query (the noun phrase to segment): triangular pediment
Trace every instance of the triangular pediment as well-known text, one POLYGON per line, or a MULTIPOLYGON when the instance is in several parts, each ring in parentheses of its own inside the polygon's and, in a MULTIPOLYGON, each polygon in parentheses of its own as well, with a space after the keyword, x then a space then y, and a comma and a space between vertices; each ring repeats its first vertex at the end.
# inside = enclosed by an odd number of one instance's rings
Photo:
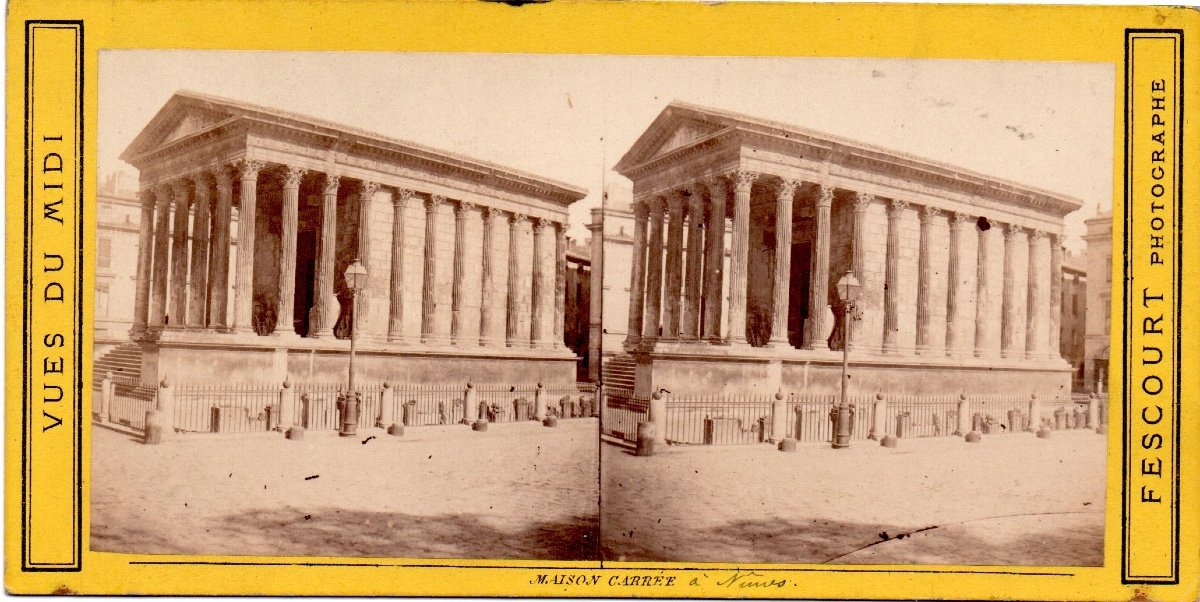
POLYGON ((128 147, 122 155, 132 157, 145 153, 200 132, 218 123, 235 115, 235 111, 194 97, 185 93, 178 93, 166 103, 128 147))
POLYGON ((220 121, 212 115, 205 115, 193 110, 183 113, 172 128, 163 136, 158 140, 156 146, 160 146, 166 144, 195 133, 204 129, 220 121))
POLYGON ((674 101, 663 110, 614 167, 619 173, 623 170, 689 146, 725 130, 729 124, 721 119, 710 119, 708 114, 674 101))
POLYGON ((674 129, 665 132, 666 137, 660 145, 652 152, 648 154, 646 158, 651 159, 664 155, 672 151, 689 145, 713 134, 721 128, 715 125, 692 120, 680 120, 675 125, 674 129))

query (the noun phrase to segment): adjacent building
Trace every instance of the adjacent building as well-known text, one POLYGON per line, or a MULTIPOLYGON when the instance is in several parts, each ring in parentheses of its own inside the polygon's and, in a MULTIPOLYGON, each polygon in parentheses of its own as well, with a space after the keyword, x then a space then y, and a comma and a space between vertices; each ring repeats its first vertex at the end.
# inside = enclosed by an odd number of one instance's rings
POLYGON ((1086 265, 1089 277, 1086 283, 1086 319, 1083 383, 1085 390, 1099 392, 1107 390, 1109 353, 1111 330, 1112 250, 1112 212, 1107 211, 1085 220, 1086 265))
POLYGON ((351 325, 357 321, 358 351, 355 371, 365 380, 419 382, 507 382, 514 374, 548 383, 575 382, 578 357, 565 343, 568 266, 566 231, 567 206, 585 197, 583 189, 482 161, 316 119, 231 100, 180 91, 169 100, 121 155, 139 171, 136 272, 130 334, 142 346, 142 380, 208 381, 217 376, 227 381, 340 380, 345 371, 351 325), (369 281, 356 300, 343 273, 356 261, 365 268, 369 281))
MULTIPOLYGON (((623 308, 605 306, 605 324, 623 312, 627 323, 622 348, 633 365, 636 390, 644 394, 663 387, 675 393, 772 393, 780 389, 834 392, 839 388, 842 346, 848 337, 853 358, 852 385, 860 391, 886 390, 897 393, 989 393, 1022 389, 1046 398, 1062 398, 1070 393, 1072 367, 1061 355, 1063 217, 1082 206, 1077 199, 941 163, 781 123, 674 102, 661 113, 614 168, 633 182, 630 217, 603 221, 605 240, 629 239, 628 304, 623 308), (838 280, 851 272, 862 285, 847 338, 846 309, 836 291, 838 280)), ((604 287, 612 287, 613 259, 606 260, 604 287)))

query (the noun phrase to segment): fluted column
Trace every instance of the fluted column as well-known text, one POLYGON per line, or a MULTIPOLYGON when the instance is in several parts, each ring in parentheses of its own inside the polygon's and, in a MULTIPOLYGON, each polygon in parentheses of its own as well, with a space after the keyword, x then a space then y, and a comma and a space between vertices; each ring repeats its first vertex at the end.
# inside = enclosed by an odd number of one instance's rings
POLYGON ((739 170, 736 174, 730 278, 730 299, 728 317, 730 345, 739 346, 748 345, 746 334, 747 269, 749 246, 749 228, 750 200, 752 185, 757 176, 754 172, 739 170))
POLYGON ((405 289, 404 273, 405 212, 414 194, 412 190, 400 189, 393 196, 393 219, 391 259, 389 316, 388 329, 388 341, 395 342, 403 341, 403 319, 404 315, 403 298, 403 293, 405 289))
MULTIPOLYGON (((866 225, 868 210, 875 198, 872 194, 859 191, 855 193, 853 203, 852 268, 853 272, 863 285, 866 286, 865 260, 866 236, 867 230, 866 225)), ((852 346, 862 341, 865 335, 864 328, 850 328, 850 341, 852 346)))
POLYGON ((298 199, 300 182, 307 170, 289 166, 284 169, 281 211, 281 226, 280 233, 281 249, 279 261, 278 282, 277 321, 273 335, 288 335, 295 334, 294 316, 295 283, 296 279, 296 253, 298 222, 298 199))
POLYGON ((988 338, 988 321, 991 311, 991 301, 990 296, 988 238, 986 228, 977 228, 978 243, 977 248, 977 260, 976 264, 977 274, 976 310, 974 336, 974 356, 982 357, 987 354, 988 338))
POLYGON ((918 269, 917 312, 916 353, 927 354, 932 344, 932 336, 931 313, 932 315, 930 288, 932 284, 931 242, 932 222, 939 212, 936 208, 926 205, 921 208, 919 214, 920 225, 918 269))
POLYGON ((645 316, 643 322, 643 342, 652 347, 659 339, 662 320, 661 314, 663 271, 663 253, 664 249, 663 232, 665 201, 661 199, 647 200, 650 215, 649 220, 649 240, 647 254, 647 266, 645 316))
POLYGON ((683 271, 683 241, 684 235, 683 214, 685 191, 674 191, 667 196, 668 214, 666 264, 664 278, 664 317, 662 341, 678 342, 680 334, 680 318, 683 271))
POLYGON ((795 180, 783 179, 776 192, 775 251, 772 326, 768 345, 788 345, 788 312, 790 304, 790 293, 793 199, 798 184, 795 180))
MULTIPOLYGON (((831 222, 831 207, 835 188, 823 185, 819 189, 815 204, 816 227, 811 256, 809 296, 808 338, 806 347, 810 349, 828 349, 828 342, 824 334, 826 330, 824 322, 826 318, 825 309, 829 302, 828 288, 830 268, 831 222)), ((786 329, 786 320, 783 327, 786 329)))
POLYGON ((704 328, 703 336, 705 340, 711 343, 722 343, 721 320, 724 302, 723 283, 726 201, 728 193, 728 181, 723 177, 713 177, 706 181, 709 197, 706 232, 706 250, 703 310, 704 328))
POLYGON ((338 314, 338 302, 334 293, 334 262, 336 250, 337 198, 340 179, 337 175, 325 174, 322 201, 322 221, 317 252, 314 282, 315 297, 310 317, 310 336, 317 338, 334 336, 332 330, 338 314))
POLYGON ((897 351, 897 343, 899 324, 899 314, 898 295, 899 289, 900 219, 908 205, 908 201, 893 199, 888 208, 887 247, 885 278, 884 321, 883 353, 893 353, 897 351))
POLYGON ((168 328, 182 328, 186 325, 188 292, 188 260, 190 201, 190 191, 186 180, 178 180, 173 183, 174 214, 173 219, 173 233, 171 253, 170 296, 170 307, 168 311, 168 328))
POLYGON ((509 230, 506 315, 506 346, 511 347, 518 346, 521 342, 518 330, 519 322, 518 318, 519 298, 518 288, 519 284, 518 274, 519 240, 520 229, 527 220, 526 216, 516 213, 509 215, 509 230))
POLYGON ((565 345, 564 336, 565 303, 566 289, 566 272, 567 266, 566 253, 567 249, 566 230, 567 224, 560 222, 554 223, 555 237, 555 277, 554 302, 553 347, 560 348, 565 345))
POLYGON ((151 297, 148 321, 148 326, 157 329, 164 327, 167 310, 167 298, 169 265, 168 258, 170 242, 170 210, 173 195, 168 185, 158 185, 155 190, 156 210, 155 223, 151 297))
POLYGON ((545 347, 545 337, 543 319, 543 300, 545 289, 545 278, 543 260, 543 253, 546 227, 550 225, 548 219, 538 217, 533 223, 533 242, 532 265, 530 347, 545 347))
POLYGON ((946 355, 956 357, 961 355, 960 343, 958 335, 958 326, 963 319, 962 294, 960 290, 962 275, 960 268, 960 252, 962 241, 962 234, 970 220, 970 216, 960 212, 954 212, 950 217, 947 284, 947 317, 945 341, 945 347, 946 355))
POLYGON ((686 271, 685 276, 684 304, 682 312, 680 336, 682 340, 694 342, 700 339, 700 317, 703 276, 702 269, 704 254, 704 221, 703 198, 699 187, 692 187, 687 207, 686 271))
POLYGON ((202 329, 206 327, 207 294, 210 289, 207 279, 210 236, 210 197, 209 176, 206 170, 190 176, 194 187, 194 204, 191 243, 189 297, 186 324, 187 328, 197 328, 202 329))
POLYGON ((1015 237, 1020 231, 1020 227, 1015 224, 1007 224, 1004 230, 1004 261, 1002 289, 1002 324, 1001 357, 1007 358, 1020 353, 1015 350, 1016 327, 1015 266, 1015 237))
POLYGON ((491 207, 483 207, 481 211, 482 223, 482 254, 480 322, 479 346, 489 346, 495 343, 492 336, 494 309, 494 284, 493 280, 495 256, 493 249, 493 240, 494 218, 498 211, 491 207))
POLYGON ((141 205, 139 229, 134 315, 133 323, 130 334, 135 339, 145 333, 148 319, 152 265, 153 261, 154 215, 155 196, 152 190, 145 188, 139 191, 139 198, 141 205))
MULTIPOLYGON (((381 186, 377 182, 364 181, 360 183, 359 200, 357 257, 369 276, 369 281, 371 275, 376 275, 374 280, 379 280, 371 259, 371 209, 375 194, 381 186)), ((353 326, 361 340, 365 336, 369 338, 373 338, 378 334, 367 329, 369 315, 371 311, 372 300, 368 291, 364 290, 359 295, 353 306, 353 326)))
POLYGON ((474 207, 472 203, 459 201, 455 206, 455 232, 453 266, 451 336, 452 343, 456 345, 462 344, 462 324, 464 317, 462 313, 462 308, 465 297, 463 290, 465 283, 465 276, 464 259, 466 244, 466 219, 469 213, 474 207))
POLYGON ((438 208, 445 200, 441 195, 431 195, 426 201, 425 243, 424 258, 422 309, 422 321, 421 338, 422 342, 427 344, 433 342, 434 336, 434 326, 436 303, 435 291, 436 283, 437 249, 437 234, 436 219, 438 208))
POLYGON ((640 343, 642 336, 643 313, 645 305, 646 253, 646 243, 649 214, 647 203, 636 199, 633 203, 634 223, 634 230, 632 247, 630 292, 627 322, 627 336, 625 342, 626 347, 630 349, 640 343))
POLYGON ((1061 343, 1062 277, 1062 267, 1063 251, 1059 236, 1055 234, 1049 234, 1050 255, 1050 289, 1049 312, 1049 348, 1047 352, 1047 357, 1058 360, 1061 356, 1061 343))
POLYGON ((1041 358, 1044 354, 1043 344, 1046 340, 1046 334, 1043 328, 1042 313, 1037 304, 1040 297, 1043 278, 1041 271, 1041 263, 1038 259, 1038 249, 1046 234, 1041 230, 1030 230, 1028 235, 1026 320, 1026 334, 1025 355, 1027 359, 1041 358))
POLYGON ((237 331, 245 333, 253 332, 252 316, 253 302, 253 285, 257 184, 258 175, 263 166, 261 162, 243 159, 238 165, 240 180, 240 196, 238 238, 237 269, 235 285, 235 304, 234 327, 237 331))
POLYGON ((208 278, 210 286, 208 318, 208 327, 224 331, 228 326, 228 300, 230 231, 232 220, 232 176, 227 166, 219 165, 210 169, 216 184, 216 202, 213 216, 212 233, 212 249, 209 262, 208 278))

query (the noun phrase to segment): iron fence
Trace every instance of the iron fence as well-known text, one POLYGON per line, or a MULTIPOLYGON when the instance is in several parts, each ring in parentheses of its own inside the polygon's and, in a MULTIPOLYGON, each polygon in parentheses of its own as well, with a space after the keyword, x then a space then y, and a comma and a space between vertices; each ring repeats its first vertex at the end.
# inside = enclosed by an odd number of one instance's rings
POLYGON ((612 387, 605 387, 600 420, 603 434, 628 441, 636 441, 638 422, 650 421, 650 398, 643 396, 636 396, 632 390, 612 387))
POLYGON ((958 397, 953 395, 935 396, 905 395, 888 395, 886 402, 886 409, 883 420, 884 432, 877 435, 893 435, 899 438, 933 437, 953 435, 957 429, 959 406, 958 397))
MULTIPOLYGON (((972 429, 988 434, 1019 433, 1024 431, 1030 418, 1029 411, 1031 399, 1029 395, 974 395, 968 396, 968 405, 971 418, 972 429)), ((1043 413, 1047 406, 1043 404, 1043 413)))
POLYGON ((752 395, 693 396, 682 400, 670 395, 666 401, 665 436, 667 443, 716 445, 766 442, 770 435, 773 400, 771 396, 752 395))
MULTIPOLYGON (((833 425, 831 412, 840 402, 840 394, 791 393, 787 396, 785 426, 785 436, 802 441, 831 442, 833 438, 833 425)), ((864 439, 868 437, 872 426, 873 406, 874 397, 869 395, 850 395, 847 399, 852 411, 851 439, 864 439)))
POLYGON ((545 394, 547 398, 548 411, 558 417, 564 419, 596 416, 595 385, 591 383, 581 382, 569 385, 550 385, 546 387, 545 394))
POLYGON ((279 418, 279 403, 281 387, 274 385, 248 384, 242 385, 223 384, 219 385, 201 385, 187 384, 177 386, 174 395, 174 428, 179 431, 206 433, 233 433, 267 431, 275 427, 279 418))
POLYGON ((390 399, 393 422, 408 426, 422 426, 456 424, 462 422, 464 414, 465 387, 457 385, 400 385, 392 388, 390 399))
POLYGON ((112 394, 108 411, 108 420, 140 430, 145 428, 146 413, 156 408, 156 402, 157 386, 144 384, 135 379, 121 379, 115 378, 111 380, 112 386, 112 394))

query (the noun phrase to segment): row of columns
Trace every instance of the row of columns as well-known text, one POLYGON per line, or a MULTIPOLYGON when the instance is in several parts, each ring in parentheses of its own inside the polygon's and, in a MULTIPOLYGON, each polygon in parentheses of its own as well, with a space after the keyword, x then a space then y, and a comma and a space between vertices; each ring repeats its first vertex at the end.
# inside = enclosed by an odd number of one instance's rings
MULTIPOLYGON (((636 200, 627 347, 651 347, 658 342, 705 342, 735 346, 746 345, 746 296, 751 188, 758 174, 740 170, 729 176, 711 177, 700 183, 655 199, 636 200), (726 201, 733 190, 732 243, 729 280, 728 339, 720 336, 726 201), (681 294, 684 219, 688 224, 687 251, 687 289, 681 294), (706 212, 703 201, 705 191, 709 202, 706 212), (666 242, 663 237, 664 221, 667 226, 666 242)), ((1060 284, 1053 276, 1061 270, 1062 252, 1057 235, 1050 235, 1050 275, 1044 274, 1035 253, 1046 232, 1029 229, 1028 244, 1025 340, 1017 342, 1015 236, 1024 229, 1009 223, 1004 228, 1005 241, 1001 357, 1033 359, 1058 356, 1060 284), (1047 277, 1050 283, 1050 324, 1044 325, 1036 304, 1047 277), (1048 331, 1045 342, 1034 334, 1048 331)), ((950 234, 947 279, 947 317, 941 347, 935 344, 931 293, 934 277, 932 256, 932 222, 943 210, 921 205, 918 212, 920 222, 916 322, 916 354, 968 355, 958 337, 958 325, 968 318, 960 249, 967 225, 976 226, 982 220, 958 211, 949 214, 950 234)), ((818 186, 815 202, 815 226, 809 273, 809 313, 804 348, 827 349, 824 307, 829 304, 832 186, 818 186)), ((775 189, 776 211, 773 319, 768 346, 787 345, 787 318, 790 305, 792 227, 792 204, 799 182, 782 178, 775 189)), ((884 329, 881 352, 898 353, 901 229, 900 220, 910 203, 892 199, 887 206, 887 237, 883 313, 884 329)), ((978 236, 974 355, 987 355, 991 295, 985 227, 979 225, 978 236)), ((853 198, 852 271, 863 277, 867 211, 876 197, 859 191, 853 198)), ((851 342, 861 342, 862 330, 854 331, 851 342)))
MULTIPOLYGON (((257 184, 265 163, 243 159, 232 166, 219 166, 143 190, 133 336, 166 327, 251 333, 257 184), (226 319, 233 172, 241 178, 233 321, 226 319), (216 204, 210 209, 210 182, 215 182, 216 204), (167 316, 184 316, 177 321, 167 316)), ((530 333, 518 332, 520 283, 518 275, 519 231, 529 218, 517 212, 508 212, 509 235, 506 338, 501 342, 490 336, 496 313, 492 235, 494 220, 503 212, 491 207, 478 208, 483 222, 479 336, 468 341, 463 331, 466 276, 464 256, 467 245, 466 217, 478 207, 467 201, 454 201, 455 220, 450 341, 439 340, 434 325, 438 256, 436 213, 447 198, 431 193, 425 201, 426 222, 420 342, 486 346, 563 347, 566 260, 566 225, 539 217, 533 224, 534 241, 530 333), (542 317, 546 283, 542 258, 546 230, 553 227, 555 237, 554 324, 552 341, 547 339, 542 317)), ((341 177, 324 173, 321 208, 321 225, 316 252, 314 282, 315 299, 310 314, 309 337, 330 337, 339 312, 335 291, 335 265, 338 193, 341 177)), ((307 170, 292 166, 282 166, 281 244, 276 335, 291 333, 294 312, 299 186, 307 170)), ((403 342, 405 210, 418 193, 400 188, 394 192, 390 269, 382 271, 390 281, 387 341, 403 342)), ((374 279, 381 277, 380 266, 369 266, 371 233, 370 207, 380 184, 364 180, 359 188, 358 258, 374 279)), ((370 312, 369 296, 361 296, 356 309, 360 321, 370 312)))

